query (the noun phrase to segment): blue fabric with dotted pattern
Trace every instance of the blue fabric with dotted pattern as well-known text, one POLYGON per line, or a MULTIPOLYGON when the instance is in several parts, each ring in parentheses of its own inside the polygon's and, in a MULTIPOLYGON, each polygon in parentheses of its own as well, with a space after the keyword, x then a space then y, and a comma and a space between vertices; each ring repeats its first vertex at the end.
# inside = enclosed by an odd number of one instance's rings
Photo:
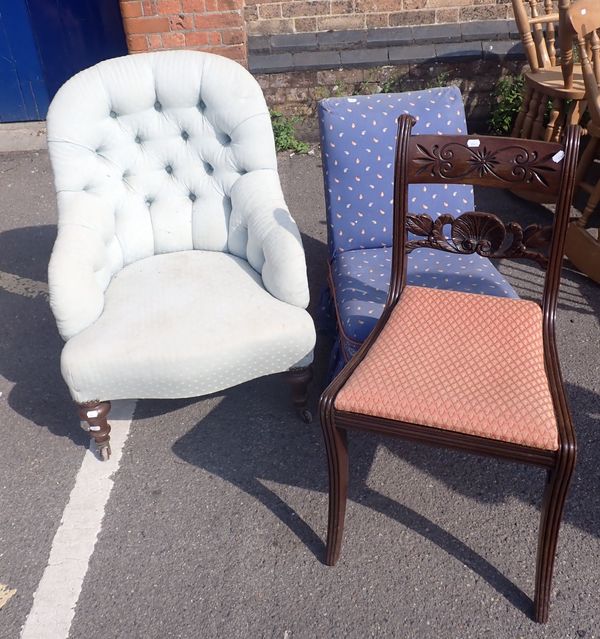
MULTIPOLYGON (((335 301, 342 334, 342 349, 347 359, 369 334, 381 313, 389 286, 391 262, 394 157, 398 116, 408 112, 416 118, 414 134, 467 134, 462 96, 456 86, 397 94, 379 94, 322 100, 319 104, 319 116, 328 230, 328 242, 335 301)), ((407 280, 411 284, 515 298, 517 294, 488 260, 477 255, 464 256, 426 249, 419 249, 409 254, 407 280)), ((475 209, 472 187, 465 185, 429 185, 409 186, 409 211, 414 214, 425 213, 436 219, 441 212, 456 215, 475 209)))

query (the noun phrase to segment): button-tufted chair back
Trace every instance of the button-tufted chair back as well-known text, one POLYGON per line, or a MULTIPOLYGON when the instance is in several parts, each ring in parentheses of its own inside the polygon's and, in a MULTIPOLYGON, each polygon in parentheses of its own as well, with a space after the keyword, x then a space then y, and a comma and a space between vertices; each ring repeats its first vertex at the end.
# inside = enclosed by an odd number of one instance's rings
POLYGON ((108 60, 76 75, 59 90, 48 113, 48 144, 54 170, 61 222, 78 223, 100 232, 109 259, 96 275, 104 288, 113 274, 125 265, 156 254, 193 249, 235 252, 246 259, 246 231, 238 223, 230 225, 232 188, 242 175, 257 170, 277 171, 276 157, 268 109, 258 83, 242 66, 223 57, 200 52, 176 51, 134 55, 108 60))

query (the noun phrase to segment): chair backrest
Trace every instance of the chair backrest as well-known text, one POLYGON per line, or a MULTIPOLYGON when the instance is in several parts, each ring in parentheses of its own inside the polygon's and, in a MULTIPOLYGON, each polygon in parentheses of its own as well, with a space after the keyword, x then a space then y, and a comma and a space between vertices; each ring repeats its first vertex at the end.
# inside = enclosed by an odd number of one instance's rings
POLYGON ((229 197, 233 185, 242 174, 259 169, 277 170, 276 155, 269 113, 260 86, 243 66, 221 56, 191 51, 170 51, 132 55, 102 62, 76 75, 61 88, 52 102, 48 116, 48 144, 54 172, 61 218, 97 228, 103 236, 114 263, 124 265, 155 254, 190 249, 227 250, 231 204, 229 197))
POLYGON ((542 303, 545 321, 553 322, 563 255, 565 236, 570 214, 581 128, 572 126, 567 129, 564 144, 509 138, 485 136, 411 136, 413 121, 410 116, 400 116, 397 147, 394 204, 394 243, 390 299, 396 299, 405 285, 406 273, 406 254, 417 247, 427 247, 455 253, 468 254, 476 253, 489 258, 527 258, 548 266, 542 303), (535 192, 558 197, 553 227, 533 225, 523 228, 515 222, 506 224, 492 213, 471 212, 455 217, 444 213, 435 219, 428 215, 409 215, 408 187, 414 184, 465 184, 535 192), (549 243, 548 255, 540 249, 549 243), (418 238, 414 240, 406 234, 411 233, 418 238))
POLYGON ((570 0, 558 0, 558 11, 555 11, 554 0, 511 0, 516 23, 523 43, 530 68, 534 72, 561 65, 566 88, 571 88, 573 83, 573 64, 572 43, 567 26, 567 12, 570 5, 570 0))
MULTIPOLYGON (((466 133, 467 127, 462 97, 457 87, 451 86, 419 91, 390 94, 379 94, 332 98, 320 101, 318 113, 321 133, 321 142, 330 258, 345 251, 392 246, 393 175, 395 140, 398 115, 408 112, 416 118, 414 133, 427 134, 466 133)), ((410 192, 411 213, 432 211, 442 202, 444 210, 455 214, 473 208, 473 188, 465 185, 447 192, 443 186, 426 187, 413 185, 410 192)))
POLYGON ((575 39, 578 50, 586 92, 586 99, 589 113, 595 125, 600 127, 600 5, 597 0, 575 0, 568 12, 568 20, 571 31, 575 39))

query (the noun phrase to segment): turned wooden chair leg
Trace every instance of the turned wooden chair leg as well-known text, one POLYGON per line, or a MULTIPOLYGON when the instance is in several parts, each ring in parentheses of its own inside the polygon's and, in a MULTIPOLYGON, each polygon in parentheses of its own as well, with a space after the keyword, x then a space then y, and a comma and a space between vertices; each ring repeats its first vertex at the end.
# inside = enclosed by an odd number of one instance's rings
POLYGON ((327 565, 334 566, 340 555, 342 542, 347 499, 348 481, 348 466, 347 435, 346 431, 335 427, 330 419, 322 419, 322 426, 326 448, 328 461, 329 487, 329 508, 326 556, 325 561, 327 565))
POLYGON ((313 375, 312 365, 307 367, 291 369, 286 374, 287 380, 291 387, 292 399, 293 404, 298 414, 305 423, 311 423, 313 419, 312 414, 308 407, 308 387, 313 375))
POLYGON ((548 97, 545 95, 541 95, 538 107, 538 109, 533 126, 530 137, 530 139, 537 140, 544 140, 544 118, 546 113, 548 101, 548 97))
POLYGON ((93 401, 78 404, 80 420, 84 423, 84 429, 88 431, 91 437, 95 442, 99 457, 104 461, 108 460, 111 454, 110 443, 110 434, 111 428, 108 423, 107 418, 111 408, 111 403, 108 401, 102 401, 95 400, 93 401))
POLYGON ((541 97, 540 93, 534 90, 530 101, 529 102, 527 111, 523 123, 522 132, 520 137, 527 139, 531 137, 531 132, 535 116, 537 113, 539 108, 541 97))
POLYGON ((552 102, 552 107, 548 123, 544 135, 544 141, 557 141, 555 135, 555 131, 557 128, 559 119, 563 113, 563 100, 556 98, 552 102))
POLYGON ((559 531, 563 510, 574 465, 574 456, 568 461, 549 472, 543 499, 538 543, 534 608, 534 619, 540 623, 545 623, 548 619, 552 577, 559 531))
POLYGON ((527 86, 526 90, 521 107, 519 111, 512 130, 511 135, 513 137, 521 137, 524 120, 529 108, 530 102, 532 98, 533 92, 531 87, 527 86))

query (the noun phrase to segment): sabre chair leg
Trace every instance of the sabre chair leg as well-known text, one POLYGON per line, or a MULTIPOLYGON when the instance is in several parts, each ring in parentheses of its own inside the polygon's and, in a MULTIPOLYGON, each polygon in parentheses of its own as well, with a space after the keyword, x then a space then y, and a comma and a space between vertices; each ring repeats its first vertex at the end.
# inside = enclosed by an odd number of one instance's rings
POLYGON ((306 423, 311 423, 313 418, 308 406, 308 387, 313 375, 312 365, 307 367, 291 369, 286 374, 287 380, 291 387, 292 401, 295 408, 302 420, 306 423))
POLYGON ((534 617, 537 622, 544 623, 548 620, 552 578, 559 531, 563 510, 574 465, 574 456, 563 464, 558 466, 549 472, 543 499, 538 543, 534 608, 534 617))
POLYGON ((341 551, 348 489, 348 466, 347 435, 345 430, 336 428, 331 419, 322 419, 322 425, 328 461, 329 487, 329 502, 328 525, 326 556, 326 564, 332 566, 337 562, 341 551))
POLYGON ((110 444, 110 434, 111 428, 108 423, 107 418, 111 408, 111 403, 108 401, 101 401, 96 400, 78 404, 80 420, 83 422, 84 429, 89 432, 90 436, 95 442, 99 457, 103 462, 110 458, 111 451, 110 444))

